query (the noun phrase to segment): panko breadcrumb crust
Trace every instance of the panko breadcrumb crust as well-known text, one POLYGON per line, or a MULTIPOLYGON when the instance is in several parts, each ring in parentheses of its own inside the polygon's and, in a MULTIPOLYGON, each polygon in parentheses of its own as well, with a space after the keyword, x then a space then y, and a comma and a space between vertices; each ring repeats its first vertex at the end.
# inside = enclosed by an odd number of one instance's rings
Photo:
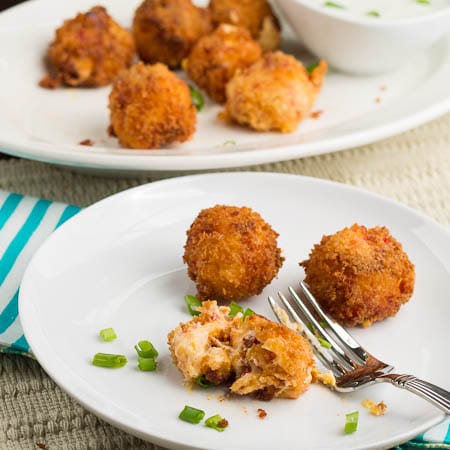
POLYGON ((277 245, 278 234, 258 213, 247 207, 240 207, 224 205, 217 205, 211 208, 203 209, 192 223, 187 233, 187 239, 184 249, 183 261, 187 264, 189 277, 195 282, 199 298, 203 300, 212 298, 226 301, 237 300, 259 294, 266 285, 270 283, 277 274, 284 260, 277 245))
POLYGON ((120 71, 130 66, 135 56, 135 47, 133 38, 130 32, 123 28, 111 18, 104 7, 96 6, 85 13, 78 13, 75 18, 64 21, 63 25, 56 30, 54 39, 49 46, 47 53, 50 75, 44 78, 40 83, 42 87, 54 88, 62 84, 70 86, 102 86, 111 83, 120 71))
POLYGON ((286 133, 294 131, 301 120, 308 117, 322 85, 323 79, 327 70, 327 64, 323 60, 310 74, 296 58, 278 51, 264 54, 260 60, 245 69, 239 70, 226 86, 226 100, 224 118, 260 131, 276 130, 286 133))
POLYGON ((186 141, 193 135, 196 125, 196 111, 191 99, 189 88, 185 82, 180 79, 163 64, 146 65, 141 62, 122 72, 113 85, 109 98, 110 120, 110 133, 118 137, 121 146, 139 149, 147 149, 158 148, 169 143, 186 141))
POLYGON ((214 100, 220 103, 225 102, 225 86, 238 69, 242 69, 252 64, 261 58, 262 53, 261 48, 257 42, 252 38, 250 33, 246 28, 225 24, 221 24, 214 32, 199 39, 195 45, 187 58, 183 61, 182 65, 191 79, 214 100))
POLYGON ((415 274, 414 267, 401 245, 390 233, 386 227, 379 226, 371 228, 355 224, 339 231, 332 235, 324 236, 319 244, 314 245, 308 259, 299 264, 304 267, 306 275, 305 280, 314 296, 328 314, 340 323, 347 326, 361 325, 367 327, 373 323, 395 315, 403 304, 409 300, 414 290, 415 274))
POLYGON ((139 56, 143 61, 151 63, 161 62, 172 68, 177 68, 188 54, 198 39, 212 31, 211 17, 208 9, 195 6, 190 0, 145 0, 135 11, 133 22, 133 32, 139 56))
POLYGON ((244 27, 248 29, 253 37, 260 45, 264 52, 278 49, 280 42, 280 22, 273 12, 269 3, 265 0, 210 0, 209 7, 211 14, 213 23, 217 26, 223 23, 244 27))
POLYGON ((228 316, 230 309, 225 306, 218 306, 215 301, 205 301, 198 309, 201 313, 188 322, 182 323, 168 334, 168 343, 173 361, 187 381, 193 382, 201 376, 213 384, 229 383, 230 392, 239 395, 252 395, 258 398, 268 400, 274 397, 289 398, 296 398, 306 390, 312 381, 312 372, 315 367, 312 351, 307 340, 285 326, 271 321, 255 313, 243 319, 242 312, 233 317, 228 316))

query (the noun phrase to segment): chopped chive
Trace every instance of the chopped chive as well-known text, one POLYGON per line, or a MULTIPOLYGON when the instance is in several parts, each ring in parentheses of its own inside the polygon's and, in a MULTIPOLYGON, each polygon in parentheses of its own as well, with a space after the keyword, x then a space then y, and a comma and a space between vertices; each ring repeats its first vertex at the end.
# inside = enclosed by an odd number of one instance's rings
POLYGON ((206 426, 214 429, 217 431, 222 432, 228 425, 228 421, 220 416, 221 415, 217 414, 213 416, 212 416, 207 419, 206 418, 205 424, 206 426))
POLYGON ((306 67, 307 72, 311 74, 319 65, 319 63, 317 62, 310 64, 306 67))
POLYGON ((323 5, 327 7, 329 7, 341 9, 346 9, 345 6, 342 5, 338 3, 331 1, 326 1, 323 5))
POLYGON ((127 362, 127 358, 123 355, 102 353, 98 353, 94 355, 92 362, 93 365, 101 367, 114 368, 119 368, 125 366, 127 362))
POLYGON ((196 308, 201 306, 202 304, 200 300, 194 296, 190 295, 185 295, 184 299, 188 309, 189 313, 193 316, 201 315, 200 314, 200 313, 196 308))
POLYGON ((249 317, 254 314, 254 311, 249 308, 247 308, 244 312, 243 314, 242 321, 245 321, 246 318, 249 317))
POLYGON ((315 334, 315 332, 313 326, 311 322, 308 322, 306 325, 308 329, 311 333, 315 334))
POLYGON ((112 328, 108 328, 100 330, 99 334, 101 339, 104 341, 109 342, 117 338, 117 334, 116 334, 114 329, 112 328))
POLYGON ((158 351, 154 348, 153 344, 147 340, 141 340, 134 347, 139 356, 143 358, 151 358, 155 359, 158 355, 158 351))
POLYGON ((377 11, 373 10, 368 12, 367 11, 367 15, 373 17, 380 17, 380 13, 377 11))
POLYGON ((179 417, 182 420, 186 421, 190 423, 197 424, 204 418, 205 414, 205 412, 199 409, 194 408, 187 405, 185 405, 184 409, 180 412, 179 417))
POLYGON ((417 3, 421 4, 425 4, 429 5, 431 4, 430 0, 416 0, 417 3))
POLYGON ((138 356, 138 368, 142 371, 152 371, 156 370, 157 364, 155 358, 147 358, 138 356))
POLYGON ((346 419, 345 426, 344 430, 345 434, 349 434, 353 433, 357 430, 359 413, 358 411, 357 411, 347 414, 346 415, 346 419))
POLYGON ((231 317, 235 317, 239 312, 243 313, 244 311, 242 307, 238 304, 234 302, 231 302, 229 305, 230 310, 229 315, 231 317))
POLYGON ((199 112, 203 109, 204 105, 204 100, 202 94, 191 85, 189 85, 189 87, 191 98, 193 104, 199 112))
POLYGON ((317 337, 317 339, 321 346, 325 347, 326 348, 331 348, 332 346, 327 340, 320 337, 317 337))
POLYGON ((196 383, 196 384, 205 389, 210 387, 214 385, 210 382, 210 381, 206 379, 205 375, 198 376, 195 381, 196 383))
POLYGON ((223 145, 225 146, 228 145, 236 145, 236 141, 234 140, 229 140, 225 141, 223 145))

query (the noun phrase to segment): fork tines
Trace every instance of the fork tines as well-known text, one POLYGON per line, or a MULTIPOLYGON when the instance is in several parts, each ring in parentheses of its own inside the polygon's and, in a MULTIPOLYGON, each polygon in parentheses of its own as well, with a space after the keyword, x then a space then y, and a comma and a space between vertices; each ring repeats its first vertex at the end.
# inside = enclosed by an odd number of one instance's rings
MULTIPOLYGON (((339 377, 366 363, 368 354, 345 329, 325 314, 304 282, 300 282, 301 295, 295 291, 294 287, 288 286, 289 300, 282 292, 278 292, 278 297, 294 322, 300 325, 300 332, 309 340, 313 347, 314 352, 324 366, 329 368, 335 376, 339 377)), ((274 313, 280 322, 286 322, 286 318, 274 299, 269 296, 269 303, 274 313)))

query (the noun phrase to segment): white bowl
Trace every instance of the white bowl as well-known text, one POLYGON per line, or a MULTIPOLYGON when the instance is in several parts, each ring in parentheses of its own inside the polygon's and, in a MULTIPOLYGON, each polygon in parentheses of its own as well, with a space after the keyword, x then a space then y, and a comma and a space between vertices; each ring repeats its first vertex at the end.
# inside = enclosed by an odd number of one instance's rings
POLYGON ((321 4, 312 5, 305 0, 277 0, 280 9, 298 37, 306 48, 318 57, 327 60, 330 66, 347 73, 368 75, 386 72, 399 67, 413 55, 428 48, 445 35, 450 32, 450 7, 433 12, 427 13, 422 16, 402 19, 384 19, 380 17, 360 17, 348 14, 338 9, 325 7, 321 4))

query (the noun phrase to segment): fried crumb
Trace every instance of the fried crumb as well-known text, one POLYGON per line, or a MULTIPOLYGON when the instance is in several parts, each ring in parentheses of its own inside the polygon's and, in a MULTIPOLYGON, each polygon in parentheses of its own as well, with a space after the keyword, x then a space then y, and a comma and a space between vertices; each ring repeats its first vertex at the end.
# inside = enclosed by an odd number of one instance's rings
POLYGON ((387 405, 382 401, 378 403, 374 403, 376 402, 367 399, 362 401, 362 406, 368 409, 370 414, 377 416, 381 416, 384 415, 387 408, 387 405))
POLYGON ((267 415, 267 413, 264 409, 260 408, 257 409, 258 416, 260 419, 264 419, 267 415))
POLYGON ((377 103, 381 103, 381 97, 377 96, 375 99, 376 104, 377 103))
POLYGON ((218 427, 221 428, 226 428, 229 424, 228 420, 224 418, 222 418, 217 424, 218 427))
POLYGON ((50 76, 51 75, 46 75, 40 80, 39 85, 40 87, 48 89, 55 89, 61 86, 61 82, 57 79, 50 76))
POLYGON ((211 400, 212 397, 209 393, 207 396, 207 400, 211 400))
POLYGON ((248 414, 248 410, 247 407, 243 406, 241 407, 243 408, 241 408, 244 414, 248 414))
POLYGON ((379 89, 382 91, 386 91, 387 89, 388 88, 384 85, 380 85, 379 89))
POLYGON ((221 403, 223 403, 225 400, 225 396, 223 395, 219 395, 217 398, 217 400, 221 403))
POLYGON ((323 110, 317 110, 312 112, 311 112, 310 116, 312 119, 316 119, 321 118, 319 117, 323 114, 323 110))
POLYGON ((315 367, 312 371, 313 382, 319 382, 325 385, 326 386, 335 387, 336 385, 336 381, 334 375, 330 372, 321 372, 316 368, 315 367))
POLYGON ((300 332, 304 331, 303 327, 299 323, 291 321, 285 309, 282 308, 276 304, 274 306, 274 311, 282 324, 295 331, 300 332))
POLYGON ((94 141, 90 139, 85 139, 81 141, 80 140, 79 145, 88 146, 92 146, 94 145, 94 141))

